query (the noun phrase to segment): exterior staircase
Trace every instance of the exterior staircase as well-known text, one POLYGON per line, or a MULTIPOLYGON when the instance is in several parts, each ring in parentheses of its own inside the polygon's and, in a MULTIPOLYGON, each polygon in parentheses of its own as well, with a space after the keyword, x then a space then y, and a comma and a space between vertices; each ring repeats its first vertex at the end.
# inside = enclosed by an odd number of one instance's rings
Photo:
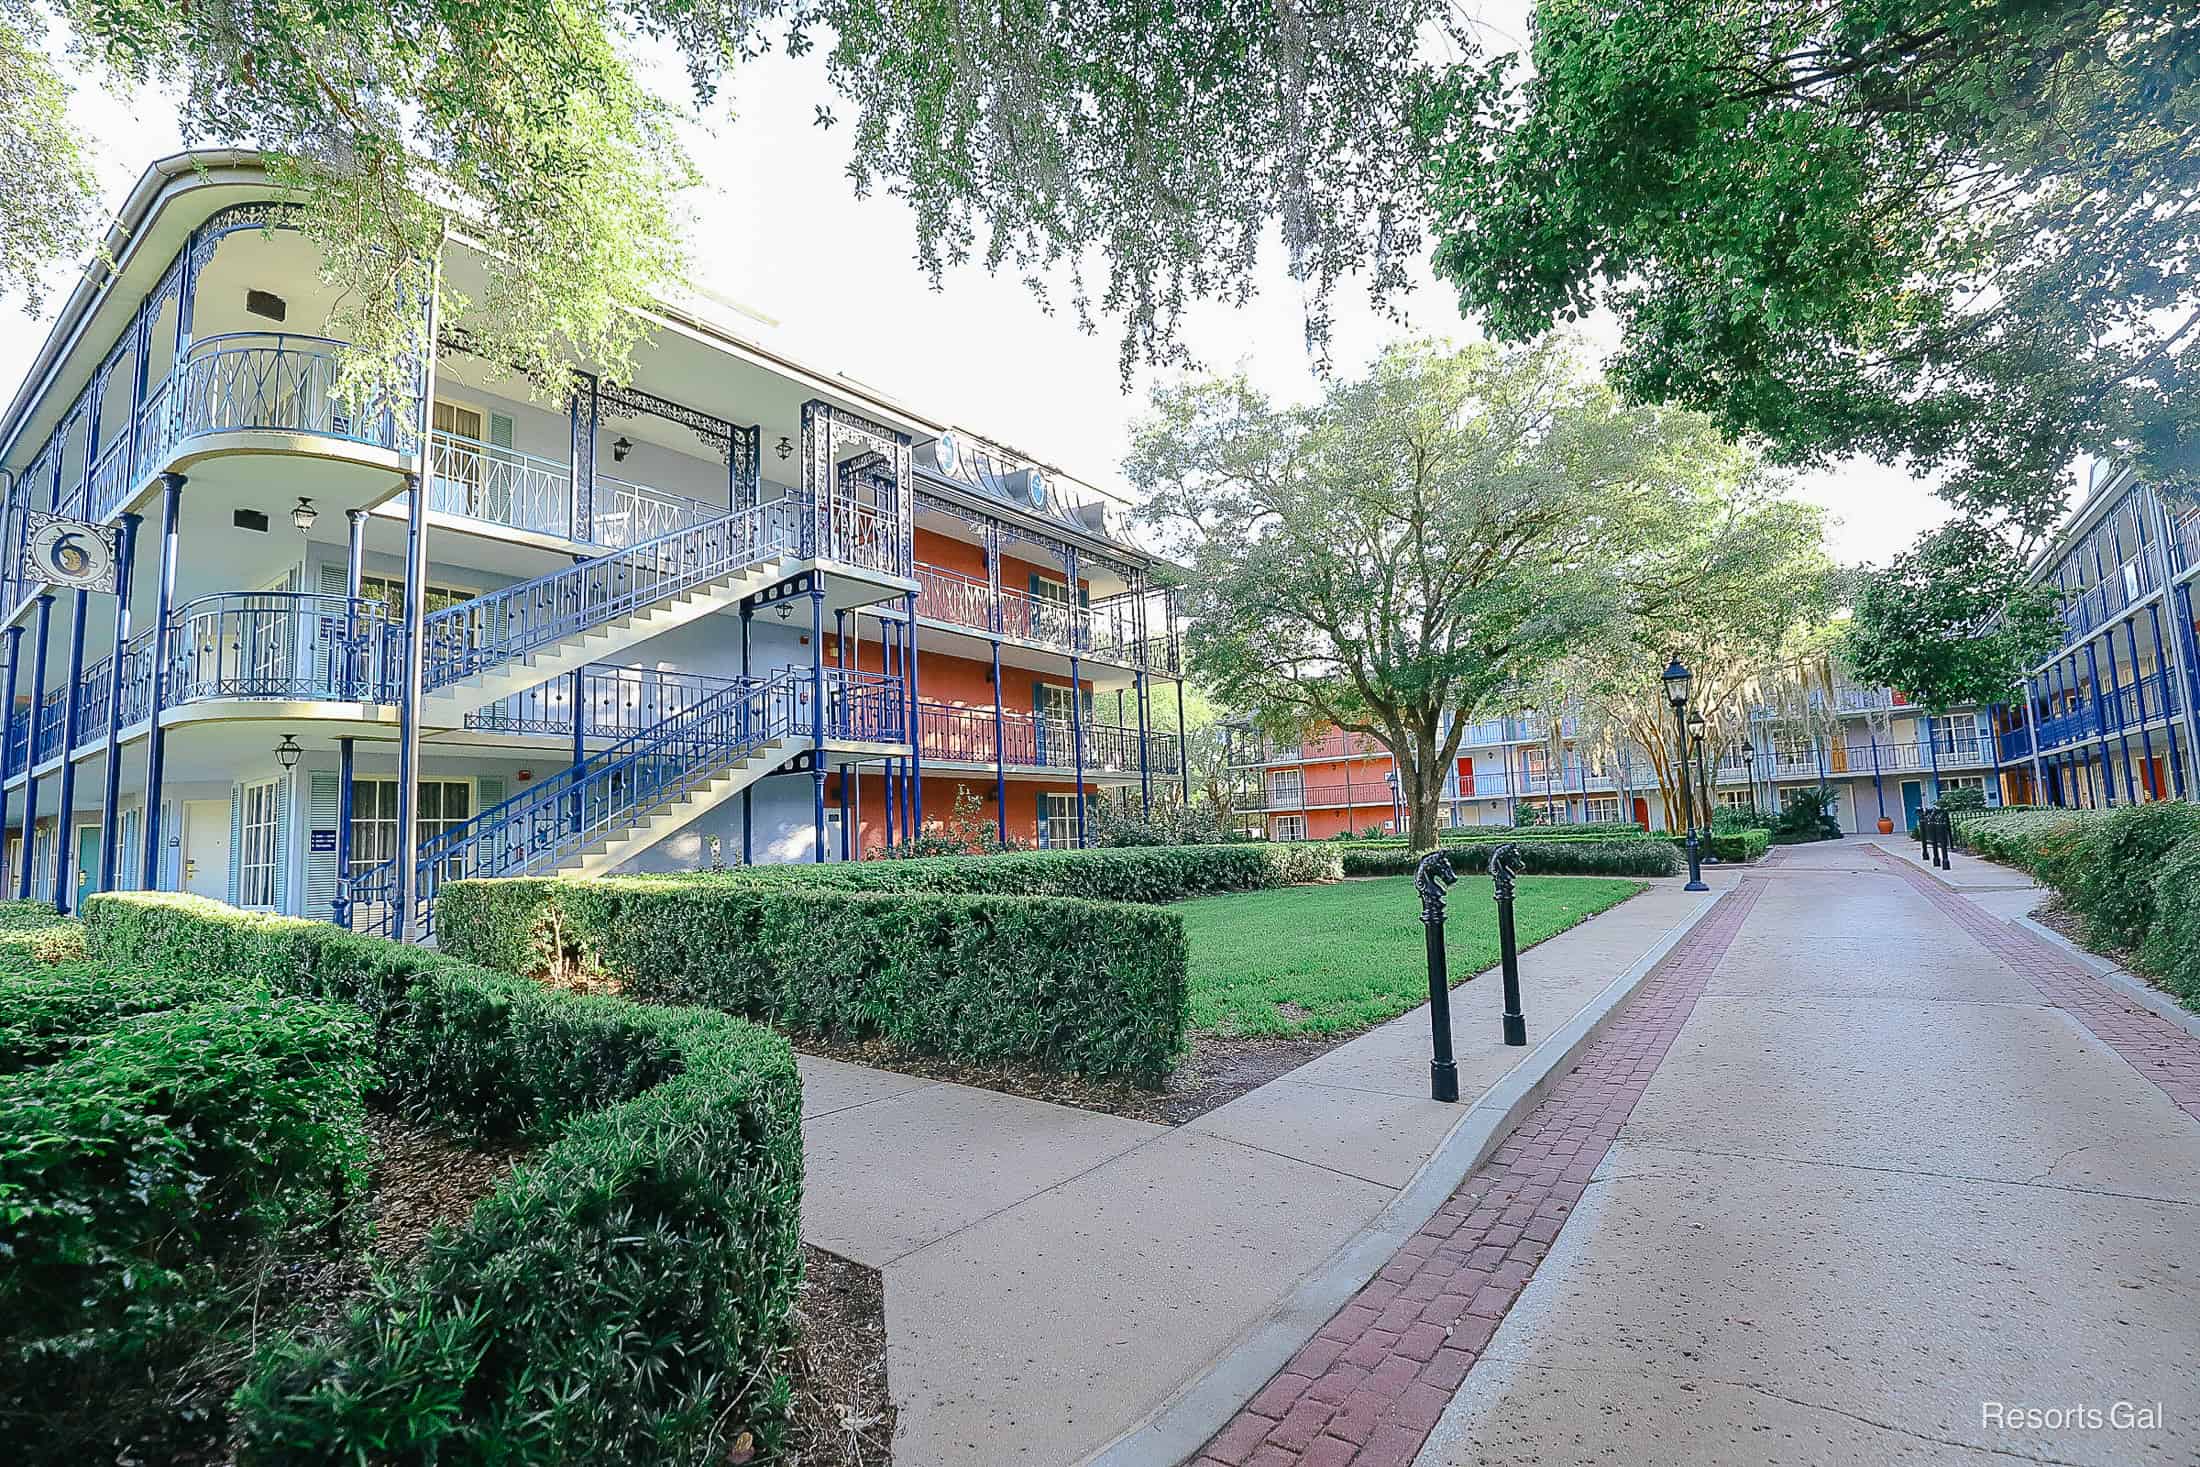
MULTIPOLYGON (((432 938, 435 893, 447 878, 606 873, 642 853, 778 767, 789 755, 811 745, 815 730, 812 671, 797 667, 759 678, 735 679, 680 714, 636 733, 423 843, 416 872, 417 936, 432 938)), ((392 860, 353 874, 344 885, 344 921, 355 930, 397 937, 396 864, 392 860)), ((884 681, 857 686, 829 685, 828 727, 876 724, 878 709, 851 712, 846 706, 861 692, 879 699, 898 691, 884 681)))
POLYGON ((421 722, 426 727, 456 728, 476 710, 583 666, 612 659, 621 651, 718 610, 726 609, 780 579, 786 562, 799 554, 807 516, 800 505, 773 501, 677 530, 439 610, 426 618, 421 722))

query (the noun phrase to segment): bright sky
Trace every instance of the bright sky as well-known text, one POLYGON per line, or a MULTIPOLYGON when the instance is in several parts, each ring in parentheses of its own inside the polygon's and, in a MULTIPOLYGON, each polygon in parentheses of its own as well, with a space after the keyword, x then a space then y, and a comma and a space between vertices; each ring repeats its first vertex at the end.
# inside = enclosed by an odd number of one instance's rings
MULTIPOLYGON (((816 102, 826 93, 821 62, 771 56, 749 68, 729 90, 735 117, 720 116, 693 144, 710 189, 695 201, 698 289, 778 321, 767 339, 815 366, 849 376, 1101 485, 1120 488, 1119 464, 1153 375, 1143 372, 1127 393, 1119 380, 1114 324, 1085 335, 1064 307, 1049 316, 1013 274, 994 279, 977 265, 950 274, 935 293, 916 264, 913 215, 894 198, 855 199, 846 176, 850 128, 814 126, 816 102)), ((1245 364, 1257 383, 1277 398, 1305 398, 1318 386, 1304 343, 1302 303, 1277 250, 1265 262, 1261 294, 1247 308, 1196 307, 1184 335, 1193 355, 1212 368, 1245 364)), ((1799 492, 1832 512, 1831 549, 1843 561, 1883 560, 1947 514, 1939 500, 1901 471, 1862 461, 1807 476, 1799 492)), ((116 203, 151 159, 181 146, 158 94, 120 100, 86 84, 74 109, 96 140, 102 186, 116 203)), ((1463 339, 1476 334, 1423 263, 1405 300, 1403 326, 1381 317, 1349 282, 1336 302, 1335 353, 1339 369, 1352 370, 1401 331, 1463 339)), ((19 380, 48 322, 25 319, 19 302, 0 304, 0 374, 9 389, 19 380)), ((1518 35, 1520 0, 1486 0, 1493 26, 1518 35)), ((63 269, 47 306, 56 309, 73 272, 63 269)))

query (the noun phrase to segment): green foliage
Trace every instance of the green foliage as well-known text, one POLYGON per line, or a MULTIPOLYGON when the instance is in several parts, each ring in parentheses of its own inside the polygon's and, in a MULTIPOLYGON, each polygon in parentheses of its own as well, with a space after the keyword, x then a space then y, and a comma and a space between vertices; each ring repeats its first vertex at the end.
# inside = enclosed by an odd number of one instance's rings
POLYGON ((1841 838, 1841 830, 1832 813, 1838 806, 1838 791, 1828 786, 1786 790, 1784 806, 1770 834, 1770 841, 1775 844, 1804 843, 1841 838))
POLYGON ((288 1339, 272 1347, 238 1404, 248 1463, 501 1461, 515 1464, 723 1459, 743 1432, 772 1447, 784 1421, 790 1308, 799 1273, 800 1085, 791 1050, 774 1034, 721 1013, 562 993, 431 952, 177 894, 96 895, 84 905, 94 955, 159 971, 178 981, 236 975, 283 998, 339 999, 366 1014, 386 1100, 465 1133, 555 1138, 457 1230, 438 1235, 418 1270, 378 1277, 369 1300, 326 1337, 288 1339))
POLYGON ((1171 796, 1155 800, 1149 812, 1141 810, 1136 792, 1127 788, 1118 794, 1098 792, 1087 799, 1087 835, 1091 847, 1106 848, 1218 844, 1223 836, 1220 818, 1212 804, 1196 803, 1187 807, 1171 796))
MULTIPOLYGON (((1669 876, 1680 870, 1680 859, 1670 842, 1651 839, 1529 837, 1517 841, 1523 872, 1536 875, 1669 876)), ((1349 844, 1341 853, 1346 876, 1377 876, 1407 874, 1415 870, 1422 855, 1394 842, 1379 846, 1349 844)), ((1485 870, 1488 857, 1501 841, 1448 843, 1444 848, 1461 875, 1485 870)))
MULTIPOLYGON (((1178 906, 1191 947, 1191 1015, 1196 1030, 1233 1035, 1344 1033, 1379 1023, 1425 1002, 1428 994, 1420 904, 1409 879, 1397 878, 1199 898, 1178 906)), ((1634 881, 1524 878, 1517 885, 1515 921, 1519 944, 1529 947, 1644 890, 1634 881)), ((1457 984, 1494 965, 1499 955, 1490 882, 1465 871, 1451 892, 1445 926, 1449 975, 1457 984)))
POLYGON ((1436 842, 1443 777, 1477 711, 1637 602, 1638 580, 1628 572, 1673 517, 1663 511, 1731 460, 1707 422, 1684 415, 1626 409, 1582 371, 1563 341, 1509 351, 1417 341, 1394 344, 1362 376, 1330 382, 1321 400, 1303 408, 1273 404, 1243 375, 1157 387, 1149 413, 1136 425, 1125 471, 1172 556, 1190 567, 1184 582, 1192 673, 1230 706, 1246 710, 1277 736, 1328 725, 1373 737, 1393 756, 1416 848, 1436 842))
POLYGON ((58 258, 84 253, 97 201, 94 176, 83 140, 71 124, 69 89, 42 46, 45 38, 40 12, 29 4, 11 3, 0 9, 0 177, 9 181, 0 194, 0 293, 22 297, 27 315, 44 312, 45 271, 58 258))
POLYGON ((1979 810, 1985 808, 1985 790, 1975 785, 1946 789, 1938 801, 1940 808, 1951 813, 1979 810))
POLYGON ((2131 952, 2142 944, 2156 917, 2156 881, 2166 857, 2182 845, 2200 840, 2200 807, 2182 801, 2118 807, 2084 823, 2081 844, 2065 858, 2060 852, 2048 862, 2075 911, 2083 918, 2088 942, 2118 952, 2131 952))
POLYGON ((2034 665, 2060 645, 2064 630, 2051 589, 2030 584, 2025 560, 2003 536, 1961 520, 1927 533, 1913 549, 1897 557, 1887 569, 1863 575, 1842 650, 1858 677, 1900 690, 1927 713, 2000 700, 2034 665))
MULTIPOLYGON (((797 1034, 880 1039, 900 1050, 980 1063, 1009 1061, 1158 1086, 1184 1046, 1186 955, 1181 925, 1174 913, 1074 898, 948 894, 918 890, 854 891, 804 883, 691 877, 453 883, 438 900, 443 942, 454 954, 518 962, 522 973, 568 972, 605 976, 643 1002, 707 1004, 797 1034), (493 932, 482 914, 491 909, 510 929, 493 932)), ((930 863, 865 863, 853 870, 883 871, 930 863)), ((1005 857, 963 859, 984 868, 1015 861, 1005 857)))
POLYGON ((1962 506, 2042 533, 2063 514, 2062 473, 2079 451, 2116 452, 2134 444, 2157 474, 2189 471, 2197 414, 2178 351, 2197 301, 2188 261, 2200 239, 2200 216, 2158 205, 2191 192, 2190 124, 2200 26, 2188 4, 1970 4, 1952 0, 1836 0, 1832 3, 1538 0, 1530 65, 1515 56, 1456 67, 1433 83, 1421 111, 1439 270, 1502 339, 1526 339, 1602 308, 1617 313, 1623 338, 1611 370, 1628 397, 1709 411, 1731 436, 1767 438, 1790 463, 1863 456, 1946 472, 1942 492, 1962 506))
POLYGON ((1729 834, 1752 830, 1769 832, 1778 822, 1758 809, 1752 804, 1743 806, 1719 805, 1713 811, 1712 830, 1714 834, 1729 834))
POLYGON ((245 1253, 328 1222, 364 1178, 368 1027, 350 1008, 262 994, 177 995, 198 1000, 164 1011, 138 1012, 111 987, 71 1006, 55 991, 73 976, 56 971, 37 1010, 49 1035, 72 1029, 74 1042, 15 1072, 0 1089, 0 1281, 0 1405, 13 1441, 34 1459, 68 1452, 69 1413, 54 1408, 87 1389, 117 1393, 112 1426, 134 1430, 126 1402, 131 1379, 177 1366, 208 1331, 225 1292, 225 1270, 245 1253))
POLYGON ((50 902, 0 900, 0 972, 30 971, 50 964, 82 958, 86 952, 80 923, 59 914, 50 902))
POLYGON ((2138 967, 2158 980, 2186 1006, 2200 1012, 2200 841, 2188 840, 2169 851, 2153 874, 2154 913, 2139 948, 2138 967))

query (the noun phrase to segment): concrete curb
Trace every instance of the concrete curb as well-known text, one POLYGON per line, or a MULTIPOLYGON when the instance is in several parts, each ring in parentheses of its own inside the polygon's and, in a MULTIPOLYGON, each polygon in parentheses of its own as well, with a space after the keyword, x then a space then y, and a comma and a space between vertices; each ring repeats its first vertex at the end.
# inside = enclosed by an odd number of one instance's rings
POLYGON ((2100 981, 2196 1037, 2200 1037, 2200 1014, 2186 1009, 2174 999, 2137 976, 2078 946, 2061 934, 2027 916, 2008 919, 2061 950, 2100 981))
POLYGON ((1645 978, 1733 887, 1711 892, 1660 937, 1650 949, 1478 1097, 1415 1176, 1374 1221, 1306 1276, 1273 1312, 1177 1390, 1144 1420, 1080 1461, 1077 1467, 1172 1467, 1194 1454, 1422 1227, 1467 1176, 1497 1148, 1578 1054, 1589 1047, 1645 978))

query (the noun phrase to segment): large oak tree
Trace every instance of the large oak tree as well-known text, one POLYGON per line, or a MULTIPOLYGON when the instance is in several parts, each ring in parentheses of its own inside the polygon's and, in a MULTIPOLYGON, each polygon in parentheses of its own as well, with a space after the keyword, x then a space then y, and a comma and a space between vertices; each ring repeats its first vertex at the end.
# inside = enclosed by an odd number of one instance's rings
POLYGON ((1337 380, 1307 408, 1277 406, 1236 375, 1159 389, 1135 436, 1126 470, 1169 549, 1184 562, 1191 670, 1219 698, 1285 735, 1328 723, 1372 736, 1394 756, 1416 849, 1434 844, 1445 774, 1468 723, 1499 706, 1572 643, 1623 616, 1656 613, 1625 568, 1639 561, 1674 495, 1688 493, 1724 448, 1701 418, 1622 406, 1556 342, 1509 350, 1413 343, 1392 347, 1362 376, 1337 380))

